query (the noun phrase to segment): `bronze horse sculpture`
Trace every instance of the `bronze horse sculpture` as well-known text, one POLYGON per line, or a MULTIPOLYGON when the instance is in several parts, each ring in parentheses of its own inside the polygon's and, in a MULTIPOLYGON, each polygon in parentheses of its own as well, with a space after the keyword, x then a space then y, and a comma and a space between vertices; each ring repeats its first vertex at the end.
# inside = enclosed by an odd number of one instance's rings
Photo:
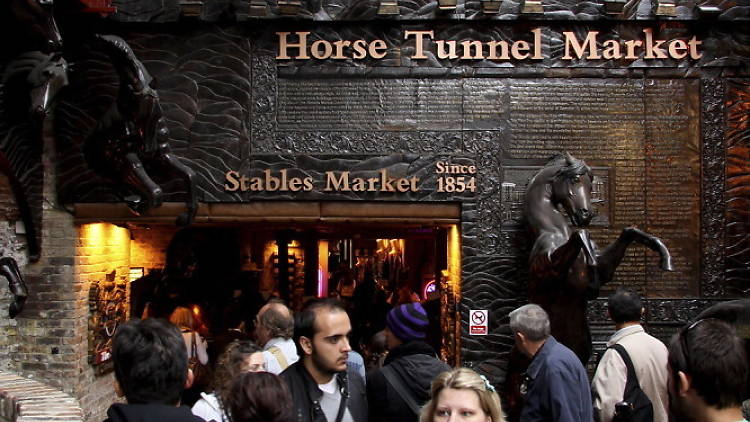
POLYGON ((660 239, 633 227, 624 228, 617 240, 603 249, 599 250, 586 229, 596 214, 591 199, 593 176, 591 169, 584 161, 565 153, 551 158, 545 167, 533 176, 527 187, 525 199, 525 217, 535 240, 530 254, 528 292, 530 302, 540 304, 550 315, 552 334, 560 341, 573 350, 585 366, 591 354, 591 337, 586 316, 588 299, 597 298, 600 287, 611 281, 629 246, 635 241, 659 253, 661 258, 660 265, 663 270, 672 271, 671 257, 667 248, 660 239))

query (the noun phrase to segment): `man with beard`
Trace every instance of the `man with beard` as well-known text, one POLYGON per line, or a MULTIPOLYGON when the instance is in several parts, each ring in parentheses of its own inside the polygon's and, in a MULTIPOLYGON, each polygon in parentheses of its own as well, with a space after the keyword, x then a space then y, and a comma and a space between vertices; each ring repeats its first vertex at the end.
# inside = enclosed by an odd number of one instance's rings
POLYGON ((431 346, 424 342, 429 321, 427 313, 419 302, 400 305, 387 314, 385 332, 386 342, 389 352, 385 359, 383 368, 377 369, 368 374, 367 387, 368 402, 370 411, 369 416, 370 421, 417 421, 420 409, 430 398, 431 382, 437 375, 451 369, 447 364, 439 360, 431 346))
POLYGON ((668 349, 670 374, 669 384, 670 406, 678 421, 705 422, 746 422, 741 413, 741 405, 748 376, 748 368, 747 357, 742 343, 731 326, 725 322, 710 318, 700 320, 684 328, 674 336, 668 349))
POLYGON ((348 337, 351 331, 351 324, 348 316, 344 309, 337 301, 330 299, 312 299, 295 318, 294 337, 300 358, 280 375, 287 383, 292 394, 296 417, 299 422, 367 422, 367 405, 363 378, 347 367, 347 358, 351 349, 348 337))

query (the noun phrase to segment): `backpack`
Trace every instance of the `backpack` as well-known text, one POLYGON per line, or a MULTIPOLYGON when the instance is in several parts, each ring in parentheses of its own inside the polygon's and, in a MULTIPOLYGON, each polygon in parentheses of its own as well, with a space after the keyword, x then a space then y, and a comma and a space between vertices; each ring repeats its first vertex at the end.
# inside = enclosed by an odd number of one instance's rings
POLYGON ((627 378, 623 400, 616 404, 613 422, 653 422, 653 407, 650 400, 640 387, 632 361, 624 347, 619 344, 614 344, 611 348, 618 352, 622 358, 627 368, 627 378))

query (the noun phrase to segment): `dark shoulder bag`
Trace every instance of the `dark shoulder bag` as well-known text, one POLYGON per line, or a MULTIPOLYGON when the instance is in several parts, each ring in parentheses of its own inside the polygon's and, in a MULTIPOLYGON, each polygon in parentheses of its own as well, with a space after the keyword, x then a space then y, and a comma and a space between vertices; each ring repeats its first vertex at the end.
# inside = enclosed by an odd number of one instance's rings
POLYGON ((618 352, 624 361, 627 368, 627 379, 624 394, 623 401, 616 404, 613 422, 653 422, 653 407, 650 400, 640 387, 632 361, 624 347, 618 343, 610 347, 618 352))

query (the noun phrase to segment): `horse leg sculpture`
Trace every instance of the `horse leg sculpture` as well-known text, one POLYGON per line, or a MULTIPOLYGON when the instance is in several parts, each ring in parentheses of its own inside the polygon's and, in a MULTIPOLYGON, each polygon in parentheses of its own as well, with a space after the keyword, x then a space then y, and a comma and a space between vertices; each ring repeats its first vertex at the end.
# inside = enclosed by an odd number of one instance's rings
POLYGON ((181 162, 178 157, 173 154, 170 147, 166 142, 159 145, 159 151, 155 157, 156 163, 173 175, 182 178, 184 182, 188 197, 186 204, 187 210, 177 218, 177 224, 182 226, 192 224, 196 215, 198 204, 195 189, 195 173, 192 169, 181 162))
POLYGON ((530 267, 530 271, 534 276, 535 279, 557 279, 565 276, 580 254, 582 253, 587 266, 593 267, 597 266, 597 258, 594 247, 590 239, 589 232, 585 229, 574 231, 565 243, 553 249, 547 253, 542 253, 536 254, 532 251, 532 258, 530 267))
POLYGON ((634 242, 639 243, 660 254, 660 265, 662 270, 669 271, 673 271, 672 259, 668 249, 660 239, 633 227, 624 228, 617 240, 600 252, 598 256, 598 274, 602 285, 612 280, 614 276, 615 271, 620 264, 628 247, 634 242))
POLYGON ((22 310, 28 295, 28 291, 25 283, 20 273, 19 269, 15 260, 9 257, 2 257, 0 260, 0 275, 4 276, 9 282, 9 288, 14 297, 14 302, 10 304, 9 315, 11 319, 16 317, 22 310))
POLYGON ((138 191, 142 196, 129 196, 125 198, 130 208, 139 213, 151 208, 158 206, 162 203, 162 190, 151 178, 147 173, 140 159, 136 153, 131 152, 125 155, 122 165, 120 169, 122 178, 130 187, 138 191), (145 196, 146 201, 142 201, 145 196))

